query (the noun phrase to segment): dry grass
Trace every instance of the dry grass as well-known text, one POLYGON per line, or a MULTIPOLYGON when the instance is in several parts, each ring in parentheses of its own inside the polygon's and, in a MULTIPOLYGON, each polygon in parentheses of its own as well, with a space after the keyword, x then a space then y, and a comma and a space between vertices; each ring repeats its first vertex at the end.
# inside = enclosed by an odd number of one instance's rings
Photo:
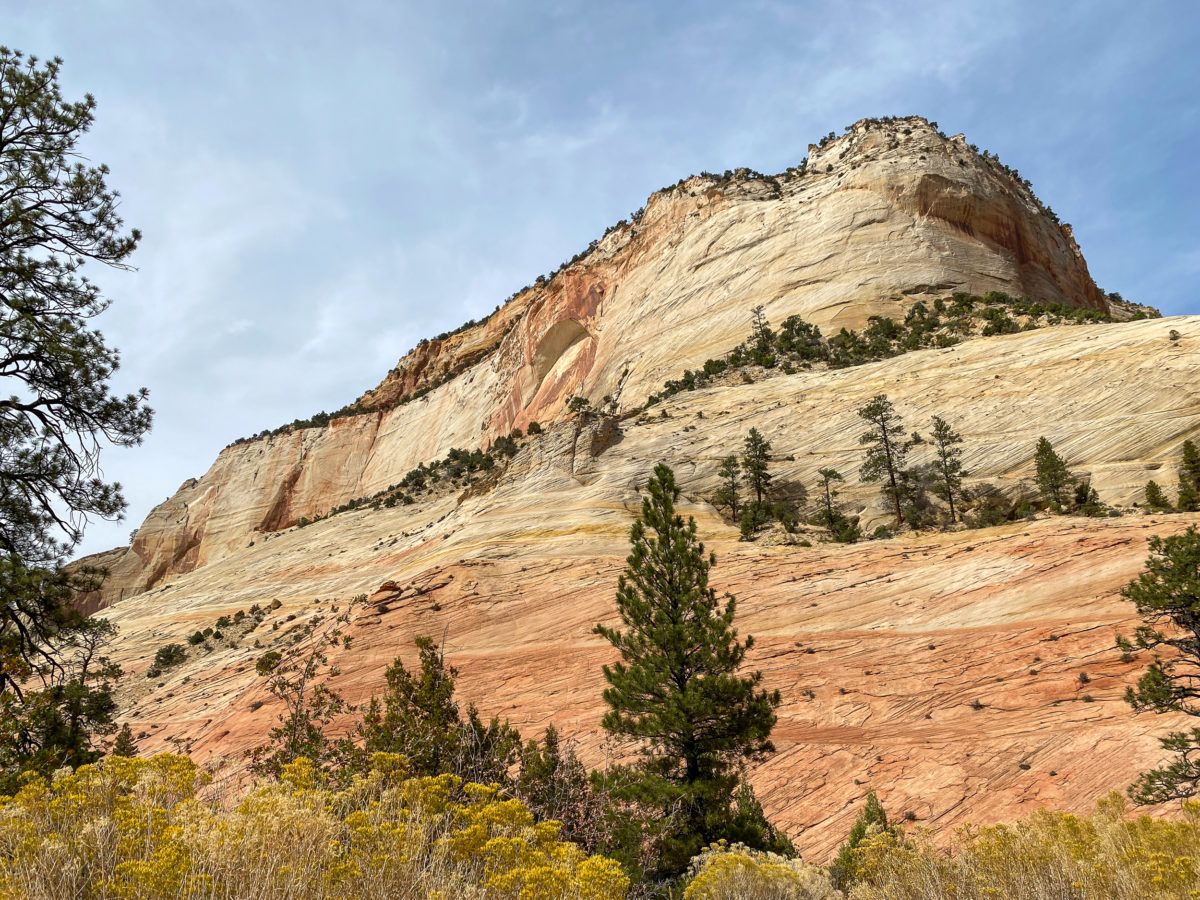
POLYGON ((969 829, 960 832, 948 851, 936 849, 925 838, 907 839, 884 833, 868 838, 855 852, 856 883, 849 893, 851 900, 986 900, 997 897, 1025 900, 1151 900, 1200 897, 1200 804, 1184 803, 1183 817, 1170 822, 1147 817, 1127 818, 1124 801, 1114 793, 1090 817, 1043 811, 1017 823, 969 829))

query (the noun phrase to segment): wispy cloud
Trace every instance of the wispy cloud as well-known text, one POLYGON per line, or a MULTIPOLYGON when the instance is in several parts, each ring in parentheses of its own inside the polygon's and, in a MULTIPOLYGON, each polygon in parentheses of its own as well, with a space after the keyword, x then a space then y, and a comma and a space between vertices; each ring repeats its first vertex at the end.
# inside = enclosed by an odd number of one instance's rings
MULTIPOLYGON (((1191 4, 1016 0, 977 4, 939 0, 820 2, 692 0, 679 4, 561 0, 551 3, 331 4, 274 0, 188 4, 13 1, 6 6, 5 42, 29 51, 64 57, 67 93, 94 92, 101 104, 87 152, 110 165, 129 220, 147 234, 134 273, 105 273, 102 282, 117 301, 101 325, 125 356, 121 385, 149 384, 160 418, 145 448, 107 455, 108 471, 128 484, 134 522, 234 437, 347 402, 373 384, 416 340, 486 314, 509 293, 566 259, 659 187, 692 172, 741 166, 775 171, 799 160, 811 141, 864 115, 919 112, 997 152, 1032 178, 1039 192, 1077 228, 1093 271, 1104 286, 1173 311, 1200 310, 1195 290, 1200 210, 1189 188, 1200 181, 1200 115, 1192 95, 1200 76, 1200 10, 1191 4)), ((90 531, 88 550, 123 541, 128 525, 90 531)))

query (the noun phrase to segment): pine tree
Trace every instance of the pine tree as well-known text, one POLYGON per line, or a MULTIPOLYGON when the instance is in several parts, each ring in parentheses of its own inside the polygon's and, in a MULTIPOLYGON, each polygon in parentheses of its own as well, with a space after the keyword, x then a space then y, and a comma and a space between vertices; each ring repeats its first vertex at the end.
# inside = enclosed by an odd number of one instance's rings
POLYGON ((830 867, 830 871, 835 887, 846 890, 854 883, 857 866, 856 850, 866 838, 890 830, 886 813, 873 790, 868 792, 864 808, 852 827, 846 843, 842 845, 834 861, 830 867))
POLYGON ((1190 482, 1184 481, 1181 477, 1179 485, 1177 498, 1176 509, 1181 512, 1191 512, 1200 511, 1200 490, 1190 482))
POLYGON ((138 756, 138 748, 132 730, 127 722, 122 725, 117 735, 114 745, 110 752, 110 756, 131 758, 138 756))
POLYGON ((23 770, 44 772, 94 761, 101 755, 93 740, 114 732, 114 682, 121 670, 101 652, 116 628, 106 621, 84 617, 72 600, 98 586, 100 571, 89 567, 63 569, 63 558, 78 545, 89 519, 118 519, 126 504, 119 484, 104 482, 100 457, 104 445, 135 446, 152 424, 145 389, 123 396, 112 391, 120 355, 92 325, 111 303, 84 270, 89 264, 126 270, 141 235, 126 229, 118 213, 120 196, 107 185, 108 167, 90 164, 81 141, 94 122, 95 100, 88 94, 77 100, 64 99, 59 80, 62 60, 43 61, 0 46, 0 375, 5 383, 0 395, 0 780, 23 770))
POLYGON ((763 507, 756 503, 751 502, 743 507, 738 523, 741 540, 746 541, 751 541, 761 525, 765 523, 765 517, 762 513, 763 507))
POLYGON ((1108 508, 1102 503, 1096 490, 1087 479, 1082 479, 1076 482, 1073 504, 1076 511, 1086 516, 1093 517, 1103 517, 1108 515, 1108 508))
POLYGON ((1148 508, 1155 511, 1172 511, 1172 506, 1165 493, 1162 489, 1154 480, 1150 480, 1146 485, 1145 490, 1145 500, 1148 508))
POLYGON ((781 348, 799 356, 803 360, 828 359, 828 350, 822 338, 819 328, 805 322, 798 316, 792 315, 782 323, 781 331, 777 342, 781 348))
POLYGON ((1076 481, 1064 459, 1054 451, 1048 439, 1041 437, 1037 444, 1035 455, 1036 482, 1043 499, 1057 512, 1062 512, 1069 498, 1069 493, 1076 481))
POLYGON ((737 457, 733 455, 723 458, 718 474, 722 484, 718 491, 715 499, 718 506, 726 507, 729 511, 731 517, 736 523, 739 519, 739 485, 741 472, 737 457))
MULTIPOLYGON (((575 790, 566 786, 577 783, 586 785, 586 773, 572 752, 565 756, 557 729, 552 723, 546 729, 541 742, 532 739, 522 748, 517 786, 522 799, 532 808, 539 810, 551 810, 558 806, 562 798, 560 794, 571 794, 575 790)), ((561 818, 552 813, 543 817, 555 819, 561 818)))
POLYGON ((752 329, 749 341, 749 354, 752 362, 770 369, 776 365, 775 344, 775 336, 768 324, 761 304, 753 309, 752 316, 752 329))
POLYGON ((1200 511, 1200 451, 1192 440, 1188 440, 1183 443, 1182 458, 1178 471, 1178 498, 1177 507, 1180 511, 1189 512, 1200 511))
POLYGON ((430 776, 454 771, 457 754, 457 731, 461 720, 459 707, 454 698, 457 670, 446 665, 442 649, 429 636, 419 636, 415 638, 420 668, 415 674, 409 672, 400 658, 396 658, 385 672, 386 689, 382 699, 372 698, 364 715, 361 729, 367 752, 401 753, 406 756, 415 775, 430 776))
POLYGON ((601 725, 610 735, 635 741, 641 761, 631 770, 628 791, 641 802, 668 812, 677 808, 682 812, 661 845, 662 866, 667 873, 679 873, 703 846, 738 830, 734 799, 742 767, 774 751, 770 736, 781 695, 761 688, 762 673, 738 674, 754 639, 740 640, 733 624, 737 603, 731 595, 721 602, 707 580, 715 559, 697 539, 696 524, 674 512, 679 493, 671 468, 660 464, 649 481, 640 516, 630 530, 631 552, 617 588, 617 606, 623 629, 597 625, 595 630, 620 652, 620 662, 604 667, 606 712, 601 725))
POLYGON ((362 595, 354 598, 345 610, 331 620, 309 622, 300 635, 300 639, 266 674, 267 690, 284 705, 276 725, 268 733, 266 743, 250 750, 251 770, 262 775, 278 776, 284 767, 302 756, 312 761, 332 777, 348 777, 359 756, 358 748, 348 736, 332 737, 330 731, 334 722, 354 709, 330 683, 340 672, 339 667, 330 660, 329 652, 350 647, 352 639, 346 632, 356 606, 366 598, 362 595))
POLYGON ((120 355, 92 325, 111 303, 83 270, 89 265, 126 269, 140 238, 136 230, 126 231, 120 216, 118 194, 107 185, 108 168, 90 163, 81 141, 94 122, 95 100, 88 94, 77 100, 64 99, 59 79, 61 60, 43 61, 0 46, 0 375, 5 383, 0 395, 0 717, 4 717, 0 755, 27 753, 32 767, 79 764, 95 753, 83 728, 112 727, 106 687, 88 687, 98 668, 91 665, 83 682, 65 673, 75 667, 75 649, 100 634, 70 601, 95 583, 60 567, 63 557, 77 545, 90 518, 118 519, 125 505, 119 484, 104 482, 100 459, 102 447, 138 445, 152 422, 144 390, 123 396, 111 390, 120 355))
MULTIPOLYGON (((120 486, 99 480, 99 453, 104 441, 125 447, 139 443, 152 422, 144 390, 121 398, 109 392, 120 357, 90 325, 109 305, 97 284, 80 273, 87 262, 124 269, 141 238, 136 229, 124 234, 117 194, 106 185, 107 167, 86 165, 78 143, 93 123, 95 100, 89 95, 75 102, 64 100, 59 85, 60 59, 44 62, 0 46, 0 172, 4 210, 0 222, 0 320, 3 324, 0 371, 9 380, 0 399, 0 456, 4 461, 4 478, 0 479, 0 550, 31 566, 53 564, 79 541, 88 516, 116 519, 124 507, 120 486)), ((0 691, 7 688, 0 671, 0 691)))
MULTIPOLYGON (((118 707, 113 693, 122 671, 105 653, 118 629, 108 619, 85 619, 65 634, 58 635, 53 646, 55 666, 36 670, 20 689, 0 694, 0 794, 11 793, 22 772, 36 772, 47 775, 62 767, 76 767, 96 761, 103 755, 95 740, 117 731, 114 719, 118 707)), ((0 556, 0 572, 6 563, 0 556)))
POLYGON ((502 782, 520 750, 520 736, 507 722, 494 718, 485 724, 473 705, 468 706, 465 720, 454 697, 458 671, 446 664, 442 648, 426 635, 415 638, 420 662, 419 672, 410 673, 398 657, 385 672, 387 688, 382 700, 372 698, 360 727, 365 751, 399 753, 406 757, 415 774, 433 776, 447 773, 481 783, 502 782))
POLYGON ((932 441, 936 456, 934 465, 937 477, 933 487, 934 493, 949 504, 950 524, 957 522, 956 498, 961 500, 963 479, 969 474, 962 467, 962 437, 944 420, 937 416, 932 416, 932 441))
POLYGON ((860 476, 865 483, 883 481, 883 494, 887 502, 892 506, 897 525, 903 524, 902 492, 899 473, 903 469, 908 451, 903 423, 887 396, 882 394, 875 397, 858 411, 858 416, 871 424, 871 429, 860 436, 859 443, 867 447, 866 458, 860 470, 860 476))
MULTIPOLYGON (((1150 650, 1154 658, 1135 686, 1127 689, 1125 698, 1135 710, 1178 713, 1200 718, 1200 688, 1195 673, 1200 666, 1200 644, 1196 639, 1200 601, 1200 533, 1194 525, 1182 534, 1151 538, 1146 569, 1123 590, 1122 595, 1133 603, 1144 624, 1136 629, 1133 640, 1121 636, 1116 643, 1126 654, 1150 650)), ((1137 802, 1151 804, 1195 796, 1200 790, 1200 726, 1170 733, 1160 740, 1163 747, 1176 757, 1160 768, 1144 773, 1130 789, 1130 794, 1137 802)))
POLYGON ((903 468, 898 471, 897 476, 903 521, 915 530, 935 524, 937 510, 927 494, 938 486, 938 473, 933 465, 918 465, 903 468))
POLYGON ((745 439, 741 464, 747 481, 755 496, 755 503, 761 506, 767 495, 771 478, 769 467, 771 445, 755 428, 751 428, 745 439))
POLYGON ((839 493, 833 484, 845 481, 843 477, 837 470, 830 468, 823 468, 817 472, 822 481, 822 491, 820 513, 821 518, 831 535, 835 535, 841 515, 836 502, 839 493))
POLYGON ((762 305, 757 305, 752 312, 752 333, 751 337, 756 354, 761 355, 769 354, 774 344, 774 336, 770 328, 762 305))

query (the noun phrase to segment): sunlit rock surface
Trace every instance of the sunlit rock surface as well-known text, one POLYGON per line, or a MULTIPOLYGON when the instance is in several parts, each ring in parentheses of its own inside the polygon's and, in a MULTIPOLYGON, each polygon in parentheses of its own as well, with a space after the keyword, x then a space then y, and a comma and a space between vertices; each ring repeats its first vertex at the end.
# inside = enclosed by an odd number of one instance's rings
POLYGON ((861 125, 810 154, 808 175, 697 177, 653 196, 638 221, 621 225, 555 277, 522 292, 487 321, 417 348, 358 403, 372 412, 236 445, 149 516, 131 548, 104 556, 113 573, 101 598, 122 633, 115 653, 130 674, 121 688, 122 707, 149 751, 179 741, 201 758, 234 759, 261 740, 277 715, 253 662, 311 621, 363 594, 337 684, 355 702, 379 689, 386 665, 423 633, 445 641, 449 661, 460 669, 460 697, 534 735, 552 721, 597 765, 623 752, 601 741, 600 667, 612 654, 590 629, 614 616, 613 594, 642 487, 655 462, 672 464, 703 538, 720 556, 713 584, 739 596, 739 629, 758 638, 751 660, 784 695, 774 756, 753 775, 768 811, 811 857, 822 859, 842 840, 867 790, 876 788, 889 811, 945 832, 961 822, 1008 819, 1043 804, 1082 810, 1156 761, 1165 718, 1134 716, 1119 697, 1137 667, 1121 661, 1112 639, 1135 623, 1118 591, 1141 567, 1150 535, 1176 533, 1200 517, 1129 514, 1113 519, 1047 518, 984 530, 902 537, 850 546, 742 543, 710 504, 719 463, 754 425, 773 443, 773 474, 814 488, 817 469, 832 466, 847 475, 842 501, 869 527, 885 520, 873 486, 858 484, 860 405, 886 392, 910 429, 927 433, 930 415, 941 415, 962 433, 970 476, 1014 491, 1031 476, 1035 441, 1045 435, 1106 502, 1130 509, 1151 477, 1171 489, 1181 442, 1200 431, 1200 317, 1050 327, 835 371, 757 373, 754 384, 732 378, 636 412, 662 383, 743 341, 756 304, 776 323, 796 313, 830 331, 956 291, 999 290, 1100 309, 1105 305, 1072 238, 1010 174, 917 118, 878 126, 861 125), (474 448, 536 419, 547 428, 488 480, 393 509, 349 511, 301 529, 294 524, 399 481, 409 469, 454 447, 474 448), (280 603, 255 630, 227 629, 226 639, 155 680, 143 676, 155 651, 235 612, 280 603), (565 411, 566 398, 613 398, 620 416, 603 435, 565 411))

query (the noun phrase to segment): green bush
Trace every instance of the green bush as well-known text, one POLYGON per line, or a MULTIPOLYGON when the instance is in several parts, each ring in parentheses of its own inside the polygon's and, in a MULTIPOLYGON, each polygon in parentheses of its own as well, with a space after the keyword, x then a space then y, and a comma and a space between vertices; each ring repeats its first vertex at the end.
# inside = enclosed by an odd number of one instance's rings
POLYGON ((182 644, 172 643, 161 647, 157 650, 152 664, 147 673, 147 677, 156 677, 164 671, 182 664, 187 658, 187 650, 182 644))
MULTIPOLYGON (((750 335, 721 358, 707 360, 699 371, 686 370, 679 379, 667 381, 662 390, 646 399, 647 407, 680 392, 698 389, 720 374, 753 365, 769 368, 777 367, 788 373, 823 362, 836 369, 877 361, 924 348, 944 348, 956 345, 963 335, 973 334, 982 321, 981 335, 1009 334, 1050 324, 1112 321, 1112 317, 1100 311, 991 292, 981 297, 958 292, 948 302, 942 298, 934 299, 932 309, 921 300, 910 306, 902 322, 885 316, 872 317, 862 333, 844 328, 828 339, 817 328, 795 315, 786 318, 777 333, 770 328, 760 307, 753 309, 750 335), (1025 317, 1024 326, 1011 316, 1025 317)), ((743 383, 754 383, 750 372, 741 372, 743 383)))
POLYGON ((752 540, 754 535, 759 529, 770 521, 769 504, 749 500, 742 509, 739 519, 739 528, 742 540, 752 540))
POLYGON ((857 518, 850 518, 840 515, 835 521, 831 531, 831 535, 834 541, 840 543, 854 543, 861 539, 862 534, 857 518))

